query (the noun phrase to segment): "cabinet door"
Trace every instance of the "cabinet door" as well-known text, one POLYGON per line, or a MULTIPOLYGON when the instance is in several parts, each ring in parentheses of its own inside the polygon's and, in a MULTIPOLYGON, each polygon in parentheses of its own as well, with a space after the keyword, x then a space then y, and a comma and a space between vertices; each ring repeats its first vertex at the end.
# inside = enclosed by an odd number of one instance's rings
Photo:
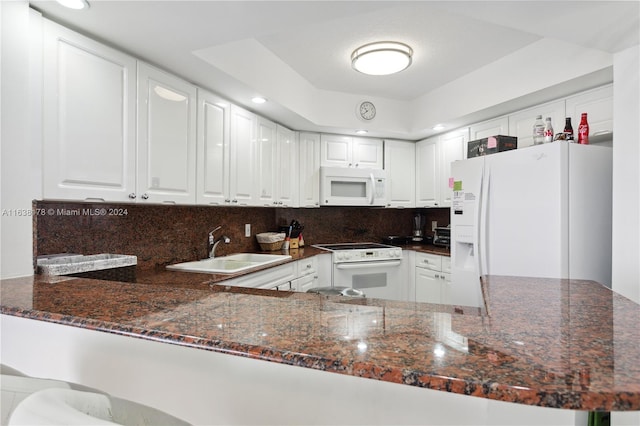
POLYGON ((438 136, 421 141, 416 144, 416 203, 416 207, 434 207, 438 206, 439 194, 439 182, 440 162, 438 152, 438 136))
MULTIPOLYGON (((497 135, 509 135, 509 123, 508 116, 504 116, 495 119, 476 124, 470 127, 470 139, 471 141, 485 138, 497 135)), ((468 158, 466 155, 467 151, 465 148, 465 154, 464 158, 468 158)))
POLYGON ((441 303, 441 287, 442 281, 440 278, 440 272, 422 268, 415 267, 415 298, 416 302, 435 303, 441 303))
POLYGON ((231 110, 230 147, 230 193, 231 205, 253 205, 256 203, 254 194, 255 190, 254 182, 255 166, 255 115, 250 112, 232 104, 231 110))
POLYGON ((275 173, 277 177, 277 197, 276 201, 278 206, 291 207, 298 207, 298 201, 299 183, 297 178, 298 174, 299 152, 298 147, 298 143, 295 132, 282 126, 277 125, 277 152, 276 163, 277 165, 275 173))
POLYGON ((364 168, 383 169, 383 164, 384 153, 383 150, 384 145, 383 140, 363 138, 352 138, 352 153, 351 166, 353 167, 364 168))
POLYGON ((327 135, 323 134, 321 137, 321 166, 345 167, 349 167, 352 163, 351 159, 352 155, 351 151, 352 147, 352 138, 347 136, 333 135, 327 135))
POLYGON ((320 157, 320 135, 315 133, 309 133, 303 132, 298 135, 299 153, 299 205, 302 207, 319 207, 319 179, 320 157))
POLYGON ((200 204, 224 205, 229 203, 229 167, 230 103, 208 92, 198 89, 197 147, 196 202, 200 204))
POLYGON ((261 117, 257 117, 256 134, 256 160, 257 168, 255 177, 256 181, 255 185, 258 190, 257 192, 258 204, 265 206, 272 206, 276 205, 277 166, 277 139, 276 124, 261 117))
POLYGON ((385 169, 387 173, 386 187, 388 195, 388 207, 415 207, 415 160, 416 144, 411 142, 392 140, 384 140, 384 153, 385 169))
POLYGON ((574 134, 577 140, 578 126, 581 118, 581 114, 586 112, 590 130, 590 143, 600 140, 611 140, 613 131, 613 87, 609 85, 594 90, 570 97, 566 99, 566 116, 571 117, 574 134))
POLYGON ((138 63, 138 202, 195 204, 196 105, 196 88, 180 79, 143 63, 138 63))
POLYGON ((439 193, 440 197, 438 207, 450 207, 453 194, 453 183, 451 179, 451 163, 454 161, 465 159, 465 151, 468 141, 468 129, 464 129, 448 133, 441 136, 439 141, 440 157, 440 173, 439 184, 440 188, 439 193))
POLYGON ((136 182, 136 142, 135 138, 136 90, 136 63, 135 59, 44 19, 43 124, 43 194, 45 199, 87 200, 96 199, 121 202, 133 200, 136 182))
POLYGON ((318 283, 318 277, 316 274, 312 274, 296 279, 291 282, 291 287, 293 291, 300 292, 306 292, 311 289, 319 286, 318 283))
POLYGON ((442 263, 443 257, 435 254, 417 252, 415 255, 415 263, 416 267, 428 269, 435 271, 442 271, 442 263))
MULTIPOLYGON (((508 116, 509 126, 509 136, 516 136, 518 139, 518 148, 522 148, 533 145, 533 139, 532 135, 534 123, 537 115, 541 115, 544 121, 546 117, 552 117, 552 125, 555 133, 561 132, 564 128, 565 116, 565 102, 562 100, 548 103, 524 110, 508 116)), ((577 131, 577 127, 574 126, 574 131, 577 131)))

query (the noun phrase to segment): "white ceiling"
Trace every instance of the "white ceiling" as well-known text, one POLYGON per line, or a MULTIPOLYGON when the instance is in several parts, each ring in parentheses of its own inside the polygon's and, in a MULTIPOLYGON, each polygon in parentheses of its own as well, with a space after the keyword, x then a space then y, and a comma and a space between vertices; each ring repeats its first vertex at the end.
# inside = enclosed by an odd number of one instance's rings
MULTIPOLYGON (((123 50, 295 129, 304 130, 338 130, 351 127, 351 121, 337 119, 313 103, 337 104, 361 98, 371 98, 390 109, 412 110, 412 105, 442 87, 544 40, 551 40, 591 51, 613 54, 639 43, 640 1, 512 1, 508 2, 470 1, 190 1, 90 1, 91 7, 84 11, 68 10, 51 1, 30 1, 31 5, 45 16, 123 50), (409 44, 415 51, 412 67, 396 75, 374 77, 357 73, 350 68, 350 54, 359 45, 378 40, 397 40, 409 44), (247 101, 255 94, 267 96, 271 102, 261 110, 247 101)), ((389 133, 395 136, 421 137, 413 118, 389 133)), ((544 61, 551 66, 563 65, 561 57, 533 58, 529 61, 544 61)), ((391 127, 382 120, 380 127, 391 127)), ((384 129, 378 128, 378 134, 384 135, 384 129)))

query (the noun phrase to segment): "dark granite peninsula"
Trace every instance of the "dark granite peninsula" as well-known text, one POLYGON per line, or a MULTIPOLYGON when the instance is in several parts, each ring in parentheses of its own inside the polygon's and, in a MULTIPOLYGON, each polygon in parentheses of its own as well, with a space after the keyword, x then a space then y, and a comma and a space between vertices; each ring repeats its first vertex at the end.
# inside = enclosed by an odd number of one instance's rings
POLYGON ((210 283, 203 274, 193 274, 194 284, 174 287, 170 282, 140 284, 40 276, 1 281, 2 361, 31 375, 61 375, 63 380, 85 380, 87 386, 102 387, 114 394, 133 392, 125 397, 162 408, 193 423, 308 423, 312 417, 322 423, 420 423, 491 424, 498 418, 514 423, 566 424, 590 411, 640 411, 640 306, 592 281, 503 277, 489 277, 484 283, 486 309, 337 297, 232 287, 210 283), (254 418, 237 410, 250 405, 263 416, 254 418), (234 410, 220 408, 230 403, 234 410))

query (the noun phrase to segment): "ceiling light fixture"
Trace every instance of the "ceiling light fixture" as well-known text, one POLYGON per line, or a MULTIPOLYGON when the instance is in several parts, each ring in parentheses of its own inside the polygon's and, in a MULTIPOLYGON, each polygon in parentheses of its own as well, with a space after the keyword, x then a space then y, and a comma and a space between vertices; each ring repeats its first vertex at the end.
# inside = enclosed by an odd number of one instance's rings
POLYGON ((411 65, 413 52, 412 48, 403 43, 389 41, 366 44, 354 50, 351 56, 351 60, 352 68, 362 73, 370 75, 387 75, 396 73, 405 69, 411 65))
POLYGON ((267 101, 266 98, 257 96, 258 97, 254 97, 251 99, 253 103, 260 104, 262 104, 266 102, 267 101))
POLYGON ((59 4, 65 7, 77 10, 85 9, 90 7, 88 1, 86 0, 56 0, 59 4))

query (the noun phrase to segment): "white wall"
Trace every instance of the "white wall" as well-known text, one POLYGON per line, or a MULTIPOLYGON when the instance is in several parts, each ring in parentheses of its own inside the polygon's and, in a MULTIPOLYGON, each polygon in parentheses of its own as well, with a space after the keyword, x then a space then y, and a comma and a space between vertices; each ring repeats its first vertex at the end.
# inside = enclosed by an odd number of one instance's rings
POLYGON ((612 289, 640 304, 640 119, 640 44, 616 54, 614 59, 614 132, 613 169, 613 255, 612 264, 613 270, 612 289))
POLYGON ((26 1, 7 2, 3 0, 0 4, 1 11, 1 107, 0 174, 0 209, 2 213, 0 223, 0 278, 8 278, 33 274, 32 256, 32 200, 41 197, 40 188, 41 159, 40 148, 40 120, 32 118, 32 111, 40 109, 39 85, 32 85, 38 78, 38 66, 30 66, 30 60, 39 60, 39 55, 30 48, 31 26, 35 21, 26 1))
MULTIPOLYGON (((618 52, 614 57, 614 133, 613 168, 613 192, 612 273, 612 289, 640 304, 640 119, 640 45, 618 52)), ((612 425, 640 425, 640 412, 632 413, 612 413, 612 425)))

